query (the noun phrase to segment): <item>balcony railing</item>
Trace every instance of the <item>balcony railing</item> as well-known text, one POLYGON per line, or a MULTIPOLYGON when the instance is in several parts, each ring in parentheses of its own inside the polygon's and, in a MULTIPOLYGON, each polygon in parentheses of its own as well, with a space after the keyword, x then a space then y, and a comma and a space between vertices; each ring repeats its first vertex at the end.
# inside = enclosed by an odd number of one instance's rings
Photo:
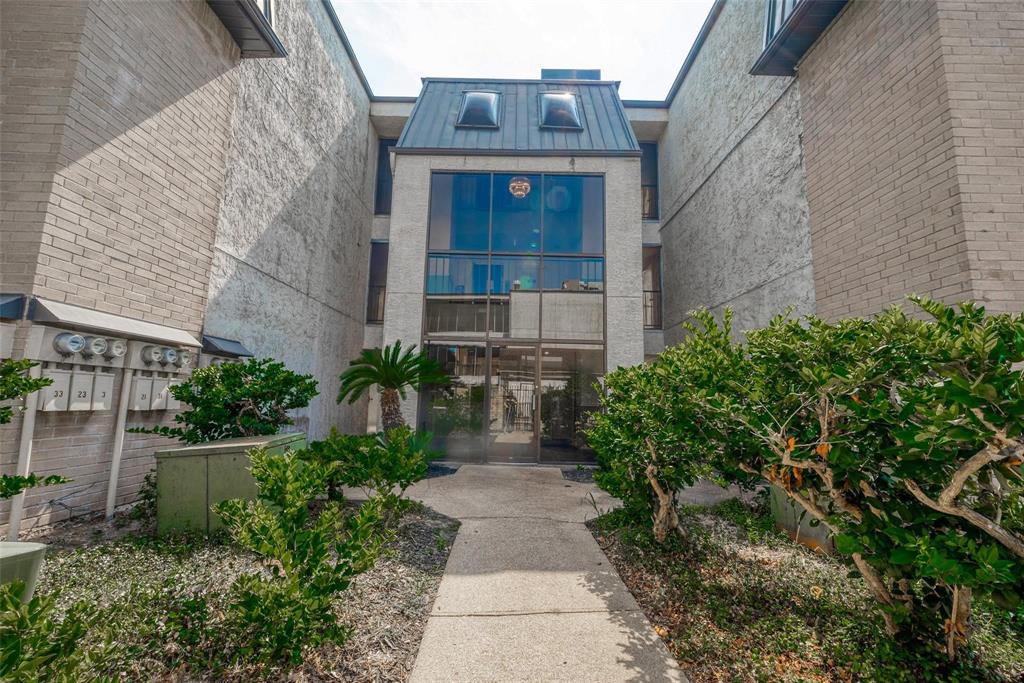
POLYGON ((659 218, 657 185, 642 185, 642 218, 645 220, 656 220, 659 218))
POLYGON ((643 295, 644 319, 644 329, 662 329, 662 292, 659 290, 644 290, 643 295))
POLYGON ((368 290, 367 305, 366 322, 370 324, 382 324, 384 321, 386 290, 386 286, 370 286, 368 290))

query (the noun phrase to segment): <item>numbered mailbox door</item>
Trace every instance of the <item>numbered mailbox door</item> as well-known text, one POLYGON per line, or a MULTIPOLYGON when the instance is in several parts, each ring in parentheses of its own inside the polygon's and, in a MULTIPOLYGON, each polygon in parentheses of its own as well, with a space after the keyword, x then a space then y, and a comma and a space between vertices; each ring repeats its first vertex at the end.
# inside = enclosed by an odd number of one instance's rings
POLYGON ((181 380, 170 380, 168 387, 166 408, 169 410, 180 410, 182 406, 181 401, 175 399, 170 390, 173 387, 181 384, 181 380))
POLYGON ((69 411, 88 411, 92 409, 92 399, 94 380, 94 373, 88 372, 75 371, 72 375, 70 387, 69 411))
POLYGON ((92 410, 97 411, 111 410, 113 405, 114 377, 113 373, 96 373, 93 386, 92 406, 92 410))
POLYGON ((151 410, 167 410, 168 391, 169 380, 165 378, 153 378, 151 410))
POLYGON ((132 390, 130 396, 129 409, 137 411, 151 410, 152 398, 153 377, 135 377, 133 380, 132 390))
POLYGON ((71 378, 72 372, 65 370, 47 368, 42 371, 42 377, 51 379, 53 383, 39 391, 39 409, 43 411, 66 411, 69 405, 71 378))

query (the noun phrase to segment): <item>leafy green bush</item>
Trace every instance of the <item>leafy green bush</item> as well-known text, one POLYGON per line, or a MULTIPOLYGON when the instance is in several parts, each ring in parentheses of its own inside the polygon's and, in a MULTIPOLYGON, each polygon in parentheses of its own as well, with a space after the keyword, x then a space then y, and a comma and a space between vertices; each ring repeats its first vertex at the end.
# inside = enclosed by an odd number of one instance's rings
POLYGON ((135 427, 128 431, 159 434, 191 444, 235 437, 276 434, 282 426, 293 423, 287 411, 305 407, 317 394, 317 381, 310 375, 301 375, 288 370, 282 363, 267 359, 250 359, 244 362, 225 363, 196 369, 185 382, 170 388, 174 398, 189 406, 186 410, 175 415, 176 427, 159 426, 148 428, 135 427))
POLYGON ((730 344, 720 328, 709 326, 706 312, 694 314, 703 326, 691 326, 685 343, 662 354, 649 370, 618 371, 608 378, 609 388, 629 380, 634 391, 609 393, 607 412, 593 439, 605 471, 595 478, 611 490, 627 485, 635 501, 643 498, 641 472, 670 472, 679 478, 648 481, 660 499, 670 499, 654 485, 685 486, 702 465, 713 467, 724 480, 745 484, 767 481, 779 487, 813 519, 834 532, 837 549, 848 557, 881 607, 890 634, 928 637, 944 631, 946 652, 953 658, 969 636, 971 594, 982 593, 1007 606, 1019 606, 1024 588, 1024 543, 1019 528, 1024 385, 1018 365, 1024 358, 1024 317, 985 316, 983 309, 965 303, 956 310, 931 301, 916 300, 936 321, 914 320, 895 308, 869 320, 774 319, 766 328, 749 332, 745 345, 730 344), (629 377, 646 374, 647 386, 629 377))
POLYGON ((228 500, 214 506, 235 543, 266 558, 269 572, 244 575, 234 582, 229 617, 239 658, 266 661, 282 660, 301 661, 303 649, 327 642, 344 642, 348 631, 339 624, 332 605, 338 594, 347 589, 353 577, 371 567, 390 534, 381 528, 381 502, 375 498, 362 505, 357 514, 347 516, 338 502, 328 502, 315 517, 310 513, 311 504, 326 488, 332 467, 300 458, 294 453, 273 455, 260 448, 250 452, 252 474, 259 487, 258 501, 228 500))
MULTIPOLYGON (((50 378, 34 378, 28 375, 26 371, 39 364, 29 360, 17 360, 5 359, 0 362, 0 425, 10 423, 13 417, 15 407, 8 402, 24 398, 52 383, 50 378)), ((11 498, 29 488, 65 483, 71 480, 58 475, 40 476, 30 472, 27 476, 0 474, 0 500, 11 498)))
POLYGON ((54 605, 55 597, 35 595, 28 603, 23 604, 21 599, 25 587, 23 582, 15 580, 0 585, 0 680, 16 683, 33 683, 45 681, 68 683, 85 680, 96 681, 115 680, 100 675, 105 665, 113 658, 115 651, 110 641, 94 647, 84 646, 84 640, 88 631, 97 625, 100 617, 96 610, 83 601, 74 605, 59 618, 54 605))

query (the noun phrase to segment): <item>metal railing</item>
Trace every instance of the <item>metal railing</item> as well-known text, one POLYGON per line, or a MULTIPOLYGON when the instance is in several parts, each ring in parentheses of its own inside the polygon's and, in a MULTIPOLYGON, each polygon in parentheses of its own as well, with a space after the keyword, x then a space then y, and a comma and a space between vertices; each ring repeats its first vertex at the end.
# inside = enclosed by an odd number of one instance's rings
POLYGON ((386 291, 386 286, 370 286, 368 289, 367 303, 366 322, 373 324, 379 324, 384 322, 386 291))
POLYGON ((659 290, 643 290, 644 326, 645 329, 662 329, 662 292, 659 290))

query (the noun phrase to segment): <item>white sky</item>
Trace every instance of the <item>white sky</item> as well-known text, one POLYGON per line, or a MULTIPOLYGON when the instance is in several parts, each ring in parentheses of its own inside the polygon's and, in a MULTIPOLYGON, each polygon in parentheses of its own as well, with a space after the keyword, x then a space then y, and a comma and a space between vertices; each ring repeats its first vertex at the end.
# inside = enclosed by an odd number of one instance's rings
POLYGON ((612 2, 604 0, 580 1, 491 0, 478 2, 378 2, 366 0, 331 0, 375 94, 413 96, 419 93, 421 76, 520 78, 539 78, 541 68, 601 68, 604 80, 621 80, 620 95, 625 99, 664 99, 714 0, 612 2))

